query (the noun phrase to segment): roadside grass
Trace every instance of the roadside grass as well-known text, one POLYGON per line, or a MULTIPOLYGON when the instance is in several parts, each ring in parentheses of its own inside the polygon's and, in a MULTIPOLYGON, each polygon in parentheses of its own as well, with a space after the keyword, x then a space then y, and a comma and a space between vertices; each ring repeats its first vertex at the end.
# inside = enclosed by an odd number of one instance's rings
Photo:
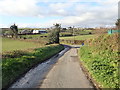
POLYGON ((15 50, 17 51, 13 51, 10 53, 6 53, 4 56, 3 54, 2 65, 2 87, 5 88, 12 84, 14 81, 31 68, 36 65, 46 60, 54 55, 64 49, 64 46, 60 45, 55 45, 51 46, 45 47, 35 49, 31 52, 25 51, 15 50))
POLYGON ((29 42, 17 40, 12 39, 8 38, 2 38, 2 52, 6 52, 16 50, 22 50, 30 48, 35 48, 45 46, 39 43, 29 42))
POLYGON ((89 71, 93 78, 99 83, 101 88, 117 88, 119 87, 120 89, 119 82, 118 68, 119 60, 119 54, 120 52, 118 50, 118 41, 120 38, 118 34, 115 34, 111 35, 102 35, 97 38, 92 39, 88 40, 85 42, 85 46, 81 47, 79 51, 80 59, 83 63, 85 66, 89 71))
MULTIPOLYGON (((75 36, 75 40, 83 40, 90 39, 96 37, 95 35, 78 35, 80 36, 75 36)), ((61 39, 74 40, 74 36, 70 36, 66 37, 60 37, 60 39, 61 39)))

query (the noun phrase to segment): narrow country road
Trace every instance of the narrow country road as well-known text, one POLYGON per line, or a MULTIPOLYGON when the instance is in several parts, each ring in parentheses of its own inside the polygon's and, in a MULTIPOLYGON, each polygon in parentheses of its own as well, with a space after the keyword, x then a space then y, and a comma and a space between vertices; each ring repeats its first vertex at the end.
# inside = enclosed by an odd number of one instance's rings
POLYGON ((71 50, 68 46, 64 46, 67 47, 57 55, 56 55, 45 62, 32 69, 24 76, 12 85, 10 88, 93 88, 92 84, 87 79, 82 70, 80 66, 77 52, 77 48, 71 48, 71 50))
POLYGON ((71 49, 60 58, 56 64, 48 74, 44 80, 40 88, 92 88, 92 85, 91 84, 86 78, 80 67, 78 59, 77 50, 76 48, 73 48, 71 49))

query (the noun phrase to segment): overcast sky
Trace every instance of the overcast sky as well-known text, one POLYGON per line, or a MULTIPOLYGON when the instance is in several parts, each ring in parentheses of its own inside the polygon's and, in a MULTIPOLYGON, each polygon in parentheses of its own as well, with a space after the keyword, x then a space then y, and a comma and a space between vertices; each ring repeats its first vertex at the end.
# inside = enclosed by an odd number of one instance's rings
POLYGON ((10 27, 10 25, 15 23, 19 26, 17 27, 50 27, 55 23, 59 23, 64 27, 72 26, 79 27, 97 27, 104 26, 102 27, 109 26, 114 26, 115 23, 118 17, 118 1, 120 0, 0 0, 0 26, 1 28, 6 27, 10 27))

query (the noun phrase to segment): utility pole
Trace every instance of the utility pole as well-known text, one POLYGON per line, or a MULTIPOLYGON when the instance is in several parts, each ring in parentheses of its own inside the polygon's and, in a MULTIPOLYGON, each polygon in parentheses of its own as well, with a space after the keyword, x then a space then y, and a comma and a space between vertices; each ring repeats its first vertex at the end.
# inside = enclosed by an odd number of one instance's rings
POLYGON ((75 37, 74 26, 73 26, 72 30, 73 28, 73 33, 74 43, 75 45, 75 37))

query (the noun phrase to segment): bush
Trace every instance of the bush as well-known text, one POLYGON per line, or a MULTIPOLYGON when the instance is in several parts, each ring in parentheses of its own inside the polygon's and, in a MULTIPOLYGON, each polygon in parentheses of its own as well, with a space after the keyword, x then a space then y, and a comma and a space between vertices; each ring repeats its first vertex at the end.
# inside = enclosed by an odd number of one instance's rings
POLYGON ((8 86, 12 83, 22 74, 29 70, 29 69, 37 64, 38 64, 46 60, 57 53, 63 49, 65 48, 61 45, 56 45, 58 46, 52 46, 41 48, 35 49, 34 52, 23 53, 21 56, 21 52, 19 52, 20 54, 19 56, 17 52, 17 55, 20 57, 16 57, 16 56, 13 58, 12 59, 14 52, 13 52, 12 56, 10 53, 9 58, 7 54, 7 58, 3 58, 2 67, 2 83, 3 81, 2 87, 4 88, 8 86))

